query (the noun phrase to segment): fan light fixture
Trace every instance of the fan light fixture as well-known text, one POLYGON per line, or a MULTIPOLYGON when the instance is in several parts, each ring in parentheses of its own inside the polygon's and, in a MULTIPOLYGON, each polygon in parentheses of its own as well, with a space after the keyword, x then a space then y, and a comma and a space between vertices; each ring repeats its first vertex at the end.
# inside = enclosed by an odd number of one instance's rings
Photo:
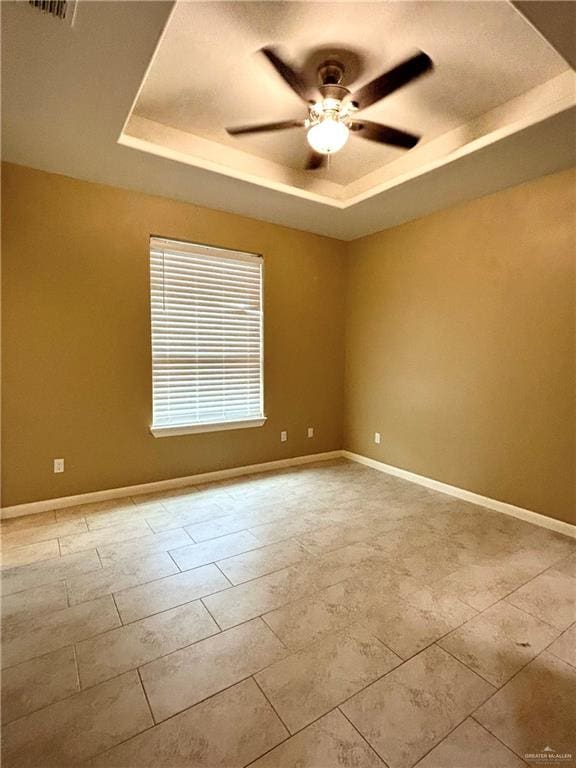
POLYGON ((331 116, 327 116, 322 121, 312 125, 307 132, 307 139, 312 149, 321 154, 326 155, 334 153, 342 149, 346 143, 349 137, 349 128, 341 121, 331 116))
POLYGON ((308 111, 308 118, 298 118, 267 123, 226 128, 228 135, 235 136, 298 128, 305 128, 308 142, 312 149, 304 168, 311 171, 327 166, 327 156, 339 151, 346 145, 351 131, 359 138, 403 149, 412 149, 421 137, 399 129, 362 119, 358 119, 356 113, 367 108, 433 69, 433 62, 427 54, 421 51, 352 93, 344 84, 345 70, 337 54, 323 62, 317 71, 318 85, 313 86, 308 78, 304 77, 281 58, 275 49, 268 46, 261 49, 262 53, 285 82, 305 104, 308 111))

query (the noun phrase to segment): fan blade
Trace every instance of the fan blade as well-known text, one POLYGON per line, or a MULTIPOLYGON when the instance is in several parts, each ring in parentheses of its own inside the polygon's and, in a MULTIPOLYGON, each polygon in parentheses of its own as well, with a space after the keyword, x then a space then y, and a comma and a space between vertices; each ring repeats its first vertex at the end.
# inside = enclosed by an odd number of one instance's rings
POLYGON ((263 47, 261 51, 278 73, 294 92, 306 103, 310 103, 316 101, 316 94, 306 83, 300 74, 295 71, 285 62, 281 59, 273 48, 269 47, 263 47))
POLYGON ((421 52, 367 84, 350 96, 350 100, 360 109, 364 109, 429 71, 433 68, 433 62, 425 52, 421 52))
POLYGON ((351 126, 352 131, 362 138, 406 149, 412 149, 419 141, 421 137, 388 126, 368 121, 354 121, 351 126))
POLYGON ((302 120, 289 120, 279 122, 226 128, 227 133, 232 136, 282 130, 297 127, 303 127, 306 123, 302 120))
POLYGON ((311 152, 309 156, 305 166, 305 170, 315 170, 323 167, 326 165, 327 157, 326 155, 314 152, 311 152))

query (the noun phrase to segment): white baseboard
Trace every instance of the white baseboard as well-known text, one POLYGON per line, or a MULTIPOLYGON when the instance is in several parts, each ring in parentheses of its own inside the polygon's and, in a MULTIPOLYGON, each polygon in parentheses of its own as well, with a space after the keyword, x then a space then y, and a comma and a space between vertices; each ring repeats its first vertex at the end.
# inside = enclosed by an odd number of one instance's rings
POLYGON ((4 519, 37 513, 95 502, 127 497, 217 481, 240 476, 272 471, 288 467, 340 458, 343 453, 339 450, 307 455, 273 461, 252 465, 231 468, 188 476, 136 485, 91 492, 70 496, 31 502, 4 508, 0 510, 0 519, 4 519))
POLYGON ((436 491, 503 513, 557 532, 576 539, 576 526, 555 519, 539 513, 503 502, 423 476, 343 449, 340 453, 342 457, 365 465, 377 470, 406 480, 436 491))
POLYGON ((557 532, 576 539, 576 526, 553 518, 463 489, 345 450, 336 450, 328 452, 307 455, 204 473, 183 477, 118 488, 109 489, 53 499, 49 499, 7 507, 0 510, 0 519, 4 519, 95 502, 127 497, 212 482, 221 480, 339 458, 345 458, 365 465, 377 470, 486 508, 503 513, 557 532))

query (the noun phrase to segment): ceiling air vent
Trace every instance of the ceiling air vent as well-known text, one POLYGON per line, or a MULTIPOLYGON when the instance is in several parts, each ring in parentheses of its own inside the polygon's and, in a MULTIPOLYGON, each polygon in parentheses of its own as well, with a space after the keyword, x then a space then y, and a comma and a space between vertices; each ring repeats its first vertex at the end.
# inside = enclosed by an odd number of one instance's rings
POLYGON ((70 26, 72 26, 76 5, 76 0, 29 0, 29 5, 47 14, 66 22, 70 26))

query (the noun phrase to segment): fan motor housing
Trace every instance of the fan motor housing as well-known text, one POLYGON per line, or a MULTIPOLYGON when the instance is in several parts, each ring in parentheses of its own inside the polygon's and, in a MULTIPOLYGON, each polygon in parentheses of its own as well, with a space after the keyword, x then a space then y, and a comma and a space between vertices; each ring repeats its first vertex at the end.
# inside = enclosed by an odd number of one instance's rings
POLYGON ((332 99, 336 100, 341 101, 349 94, 349 90, 343 86, 338 84, 319 85, 319 90, 324 100, 325 99, 332 99))
POLYGON ((344 67, 338 60, 326 60, 318 69, 318 77, 321 85, 337 85, 342 82, 344 74, 344 67))

